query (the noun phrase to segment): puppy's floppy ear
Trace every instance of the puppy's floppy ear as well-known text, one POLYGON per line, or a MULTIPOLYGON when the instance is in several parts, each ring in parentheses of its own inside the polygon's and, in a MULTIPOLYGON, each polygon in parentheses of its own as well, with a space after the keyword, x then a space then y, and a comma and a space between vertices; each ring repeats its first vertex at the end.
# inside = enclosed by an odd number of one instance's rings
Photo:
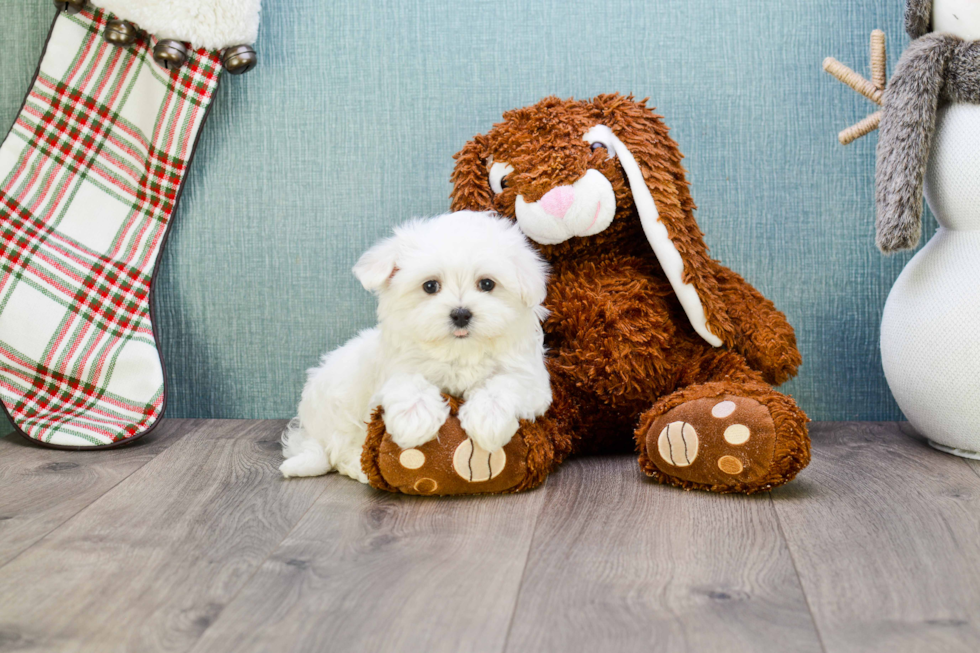
POLYGON ((632 96, 610 95, 597 96, 591 103, 604 125, 611 130, 618 156, 626 174, 645 233, 695 330, 713 346, 734 345, 735 331, 727 312, 717 281, 718 263, 710 257, 700 229, 694 217, 695 206, 686 179, 679 148, 659 116, 646 106, 646 100, 634 101, 632 96))
POLYGON ((528 241, 515 223, 508 227, 511 229, 514 239, 518 246, 514 248, 510 258, 514 269, 517 286, 517 291, 524 304, 529 308, 537 307, 545 301, 547 294, 547 284, 549 269, 548 265, 528 241))
POLYGON ((488 167, 485 157, 486 139, 483 135, 478 135, 468 143, 454 157, 456 165, 451 176, 453 187, 451 194, 452 201, 451 206, 452 211, 470 210, 479 211, 492 209, 492 198, 488 175, 488 167))
POLYGON ((362 255, 353 268, 353 273, 367 291, 377 292, 383 289, 394 275, 397 270, 397 257, 399 252, 398 237, 390 237, 375 245, 362 255))

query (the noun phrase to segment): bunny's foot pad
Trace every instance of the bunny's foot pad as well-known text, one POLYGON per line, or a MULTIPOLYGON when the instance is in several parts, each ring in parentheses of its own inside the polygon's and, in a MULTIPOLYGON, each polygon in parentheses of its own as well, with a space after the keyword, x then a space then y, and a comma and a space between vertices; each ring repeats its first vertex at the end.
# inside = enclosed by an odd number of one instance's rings
MULTIPOLYGON (((520 435, 516 436, 503 448, 493 452, 485 451, 469 439, 455 416, 450 416, 442 427, 437 438, 416 448, 403 450, 385 433, 380 439, 375 460, 371 461, 371 436, 361 463, 372 485, 381 489, 413 495, 464 495, 508 492, 517 488, 527 476, 527 449, 520 435)), ((374 427, 380 421, 376 418, 372 423, 374 427)))
MULTIPOLYGON (((638 441, 641 450, 640 463, 645 472, 663 482, 687 488, 707 489, 717 492, 740 492, 749 493, 771 489, 792 477, 809 459, 809 443, 803 430, 801 446, 805 448, 805 461, 795 469, 782 469, 784 442, 780 447, 777 425, 765 401, 725 394, 711 398, 702 398, 684 402, 658 416, 648 416, 638 433, 638 441)), ((787 430, 792 437, 795 429, 791 428, 787 430)))

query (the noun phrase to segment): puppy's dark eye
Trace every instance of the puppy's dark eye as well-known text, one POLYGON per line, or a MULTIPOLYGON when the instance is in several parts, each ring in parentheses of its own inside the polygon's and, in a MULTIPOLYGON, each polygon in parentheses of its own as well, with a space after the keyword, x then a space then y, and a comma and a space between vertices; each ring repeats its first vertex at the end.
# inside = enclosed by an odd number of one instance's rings
POLYGON ((491 292, 496 286, 495 282, 492 279, 486 278, 480 280, 478 285, 480 290, 484 292, 491 292))
POLYGON ((500 181, 500 186, 502 190, 508 188, 510 184, 509 183, 509 175, 503 177, 500 181))
POLYGON ((425 282, 422 286, 423 290, 428 294, 434 294, 438 293, 441 288, 441 286, 439 282, 435 280, 430 280, 425 282))
POLYGON ((593 152, 601 148, 602 149, 608 151, 608 147, 603 143, 598 141, 595 142, 591 144, 591 149, 593 152))

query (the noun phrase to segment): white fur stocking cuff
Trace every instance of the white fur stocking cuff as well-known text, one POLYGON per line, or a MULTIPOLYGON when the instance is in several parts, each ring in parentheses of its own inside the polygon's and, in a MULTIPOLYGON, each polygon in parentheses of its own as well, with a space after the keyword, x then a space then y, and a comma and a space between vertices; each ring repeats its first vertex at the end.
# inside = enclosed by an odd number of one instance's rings
POLYGON ((261 0, 92 0, 92 4, 108 11, 120 18, 133 22, 142 29, 159 39, 173 39, 189 43, 195 48, 217 50, 238 45, 251 45, 256 41, 260 17, 261 0))

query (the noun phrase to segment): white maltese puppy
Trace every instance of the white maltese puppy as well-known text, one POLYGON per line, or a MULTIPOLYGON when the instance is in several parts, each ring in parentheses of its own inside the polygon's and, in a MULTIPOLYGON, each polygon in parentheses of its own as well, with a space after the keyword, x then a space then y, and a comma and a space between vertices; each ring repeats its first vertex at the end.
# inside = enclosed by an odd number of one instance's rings
POLYGON ((542 305, 546 295, 547 267, 514 223, 491 214, 463 211, 397 226, 394 236, 377 244, 362 256, 352 271, 365 288, 378 295, 378 326, 362 332, 340 348, 324 356, 319 367, 310 370, 297 413, 283 436, 284 461, 279 470, 287 477, 321 475, 334 470, 367 484, 361 465, 361 454, 372 412, 378 404, 383 407, 386 430, 401 449, 415 448, 435 438, 451 411, 442 393, 466 400, 458 413, 462 428, 475 443, 491 453, 505 446, 516 433, 519 419, 533 419, 548 410, 552 397, 545 361, 541 321, 547 314, 542 305))

